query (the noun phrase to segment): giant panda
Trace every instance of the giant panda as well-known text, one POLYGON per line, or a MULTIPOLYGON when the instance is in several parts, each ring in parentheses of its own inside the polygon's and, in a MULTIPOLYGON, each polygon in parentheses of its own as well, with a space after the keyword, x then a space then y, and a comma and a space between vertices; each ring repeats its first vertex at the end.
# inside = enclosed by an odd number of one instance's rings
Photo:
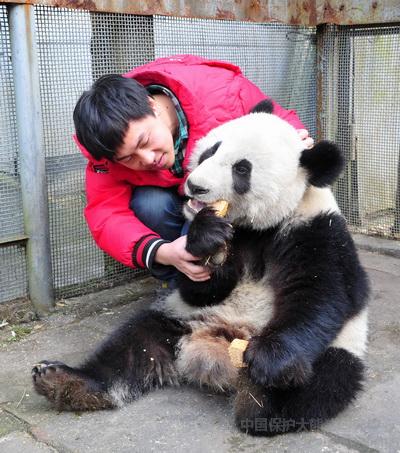
POLYGON ((225 261, 213 266, 210 280, 195 283, 183 274, 179 275, 178 289, 143 312, 134 315, 111 335, 80 367, 72 368, 58 361, 42 361, 32 369, 34 387, 60 410, 92 410, 119 407, 158 387, 188 383, 231 395, 235 422, 239 429, 254 435, 271 436, 288 432, 314 429, 346 408, 362 388, 367 335, 368 280, 361 266, 351 237, 329 187, 343 169, 342 154, 333 143, 321 141, 312 148, 304 150, 296 129, 273 114, 271 102, 263 101, 252 113, 219 126, 199 141, 191 159, 191 172, 184 186, 188 199, 184 212, 191 222, 187 238, 187 250, 194 255, 206 258, 225 250, 225 261), (234 338, 249 340, 244 356, 245 368, 235 368, 229 359, 228 346, 234 338), (217 217, 211 205, 217 200, 227 200, 229 207, 226 217, 217 217))

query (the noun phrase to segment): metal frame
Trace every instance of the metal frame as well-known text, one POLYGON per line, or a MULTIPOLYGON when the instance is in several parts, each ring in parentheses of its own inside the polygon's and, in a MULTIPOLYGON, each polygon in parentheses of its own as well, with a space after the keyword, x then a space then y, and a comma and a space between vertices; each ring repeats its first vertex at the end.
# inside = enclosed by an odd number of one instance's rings
POLYGON ((45 158, 43 150, 42 123, 38 63, 36 48, 36 36, 33 6, 17 5, 9 5, 9 17, 12 59, 15 87, 16 109, 18 139, 20 162, 20 172, 25 233, 28 237, 26 248, 28 280, 29 296, 37 312, 48 312, 54 304, 54 294, 52 282, 52 273, 47 189, 45 167, 45 158))
POLYGON ((108 12, 143 15, 163 15, 170 16, 260 22, 279 22, 294 25, 315 26, 328 23, 346 25, 387 23, 400 21, 400 4, 398 0, 310 0, 306 1, 298 0, 290 0, 286 2, 279 0, 198 0, 166 0, 162 1, 148 0, 134 1, 122 0, 0 0, 1 3, 32 5, 40 5, 100 12, 108 12))

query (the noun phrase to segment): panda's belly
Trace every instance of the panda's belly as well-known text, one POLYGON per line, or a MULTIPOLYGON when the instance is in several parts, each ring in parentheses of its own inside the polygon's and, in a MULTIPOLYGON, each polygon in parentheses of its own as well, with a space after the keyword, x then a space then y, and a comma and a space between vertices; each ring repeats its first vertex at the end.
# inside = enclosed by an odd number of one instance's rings
POLYGON ((218 323, 218 321, 232 325, 240 325, 248 327, 251 332, 259 332, 268 322, 272 315, 272 308, 274 297, 273 290, 265 280, 255 281, 248 279, 243 279, 236 287, 229 296, 221 304, 204 307, 195 307, 187 304, 181 297, 177 290, 164 300, 158 302, 152 307, 172 317, 181 319, 191 322, 201 320, 201 322, 218 323))

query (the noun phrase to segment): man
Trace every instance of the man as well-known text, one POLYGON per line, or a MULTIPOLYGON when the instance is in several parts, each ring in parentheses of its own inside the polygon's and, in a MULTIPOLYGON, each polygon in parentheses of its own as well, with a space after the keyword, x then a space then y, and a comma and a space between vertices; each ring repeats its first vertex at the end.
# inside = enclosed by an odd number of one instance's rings
MULTIPOLYGON (((179 270, 195 281, 204 281, 211 277, 209 269, 198 264, 199 258, 186 252, 186 224, 181 212, 183 184, 188 173, 187 164, 196 141, 216 126, 248 113, 257 103, 267 97, 257 87, 243 76, 239 68, 229 63, 209 60, 190 55, 180 55, 169 58, 162 58, 133 70, 123 76, 107 75, 95 82, 90 90, 83 93, 74 110, 77 145, 89 160, 86 172, 87 203, 85 216, 92 234, 99 247, 125 265, 135 268, 148 268, 154 277, 171 281, 179 270)), ((313 141, 294 111, 287 111, 274 102, 274 113, 292 124, 298 130, 306 148, 312 146, 313 141)))

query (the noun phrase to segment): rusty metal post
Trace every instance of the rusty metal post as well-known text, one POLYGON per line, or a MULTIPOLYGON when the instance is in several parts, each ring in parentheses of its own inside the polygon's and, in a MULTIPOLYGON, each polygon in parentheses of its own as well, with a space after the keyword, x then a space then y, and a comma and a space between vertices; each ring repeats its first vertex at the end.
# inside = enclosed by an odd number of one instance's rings
POLYGON ((51 261, 49 221, 44 149, 38 61, 36 49, 37 40, 35 26, 34 7, 29 5, 13 5, 8 7, 10 28, 12 62, 15 87, 16 112, 20 165, 20 172, 25 233, 28 237, 26 249, 29 296, 36 310, 40 313, 49 312, 54 304, 54 296, 51 261))

